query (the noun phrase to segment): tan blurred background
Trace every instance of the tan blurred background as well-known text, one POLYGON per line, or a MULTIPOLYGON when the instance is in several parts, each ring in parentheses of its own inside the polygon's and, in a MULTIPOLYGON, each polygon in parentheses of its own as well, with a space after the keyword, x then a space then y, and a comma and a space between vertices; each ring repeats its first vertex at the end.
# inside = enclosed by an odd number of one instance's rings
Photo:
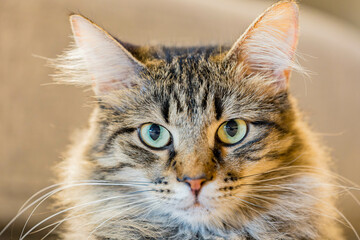
MULTIPOLYGON (((51 85, 50 75, 53 70, 45 67, 45 61, 32 55, 53 58, 68 46, 70 31, 67 15, 72 12, 84 14, 122 40, 140 44, 149 43, 162 43, 182 45, 216 43, 232 43, 258 15, 275 1, 265 0, 126 0, 0 0, 0 209, 0 229, 12 218, 25 200, 38 190, 52 183, 53 175, 51 169, 60 159, 61 154, 69 143, 69 137, 74 130, 85 126, 91 109, 88 103, 90 93, 71 86, 51 85)), ((294 74, 291 86, 294 95, 298 97, 301 107, 307 115, 312 126, 323 138, 332 151, 336 164, 334 169, 343 176, 360 184, 360 92, 360 0, 301 0, 301 33, 299 49, 302 65, 311 72, 310 78, 294 74)), ((345 195, 338 207, 360 233, 360 206, 345 195)), ((14 231, 23 224, 25 215, 18 220, 14 231)), ((36 215, 33 222, 39 221, 45 215, 36 215)), ((355 239, 355 235, 348 230, 348 239, 355 239)), ((359 191, 354 191, 355 195, 360 198, 359 191)))

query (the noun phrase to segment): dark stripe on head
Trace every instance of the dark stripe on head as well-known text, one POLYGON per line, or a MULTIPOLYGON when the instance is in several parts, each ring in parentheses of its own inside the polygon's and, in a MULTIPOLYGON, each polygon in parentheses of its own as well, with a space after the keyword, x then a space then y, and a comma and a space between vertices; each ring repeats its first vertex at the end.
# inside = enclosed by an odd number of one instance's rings
POLYGON ((137 163, 142 164, 146 163, 147 166, 152 163, 159 159, 159 157, 150 151, 147 150, 136 145, 129 143, 122 146, 123 152, 125 154, 129 156, 133 161, 137 163))
POLYGON ((222 102, 221 104, 221 99, 217 96, 215 96, 214 99, 214 103, 216 118, 218 120, 220 119, 223 111, 222 102))
POLYGON ((206 110, 207 106, 208 94, 209 91, 206 87, 204 90, 203 100, 202 98, 202 102, 201 106, 202 104, 202 109, 205 110, 206 110))
POLYGON ((183 107, 182 109, 181 103, 176 92, 174 92, 174 98, 176 102, 177 110, 178 114, 179 113, 183 112, 183 107))
POLYGON ((102 151, 106 151, 109 150, 112 145, 114 140, 115 140, 118 135, 131 133, 135 131, 137 129, 135 128, 120 128, 111 135, 106 142, 102 150, 102 151))
POLYGON ((164 119, 166 123, 169 123, 169 112, 170 104, 168 99, 165 99, 163 103, 162 102, 162 106, 161 111, 164 119))

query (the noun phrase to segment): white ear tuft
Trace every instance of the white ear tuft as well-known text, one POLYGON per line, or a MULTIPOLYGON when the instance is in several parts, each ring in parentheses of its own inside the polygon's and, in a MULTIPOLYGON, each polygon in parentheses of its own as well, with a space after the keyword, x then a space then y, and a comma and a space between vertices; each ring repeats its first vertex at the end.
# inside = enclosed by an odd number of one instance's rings
POLYGON ((85 64, 88 72, 90 74, 94 91, 98 95, 103 95, 115 90, 136 85, 137 81, 139 77, 139 73, 144 67, 141 63, 136 60, 123 46, 105 31, 87 19, 79 15, 72 15, 70 18, 71 25, 78 51, 75 51, 82 56, 80 56, 85 64))
POLYGON ((287 87, 291 70, 298 66, 293 62, 298 39, 298 7, 294 1, 283 1, 274 5, 264 12, 248 29, 237 41, 230 50, 224 60, 235 61, 244 65, 246 73, 259 73, 264 74, 272 78, 275 83, 282 89, 287 87))

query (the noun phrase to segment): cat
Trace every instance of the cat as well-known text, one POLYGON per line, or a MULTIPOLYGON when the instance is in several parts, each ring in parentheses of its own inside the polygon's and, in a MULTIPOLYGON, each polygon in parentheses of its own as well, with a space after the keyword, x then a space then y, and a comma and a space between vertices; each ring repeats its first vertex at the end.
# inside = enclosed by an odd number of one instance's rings
POLYGON ((67 215, 58 234, 63 239, 237 239, 241 240, 250 239, 343 239, 342 232, 337 222, 338 214, 334 207, 336 197, 331 186, 332 178, 327 173, 331 159, 326 150, 304 122, 295 100, 289 93, 289 82, 291 70, 303 71, 294 58, 298 39, 298 6, 294 1, 288 0, 273 5, 260 16, 231 47, 217 46, 191 47, 137 46, 118 40, 88 19, 80 15, 71 15, 70 20, 75 41, 75 47, 56 60, 58 81, 92 87, 96 101, 88 129, 78 135, 65 160, 58 166, 59 180, 64 188, 58 193, 57 206, 67 215))

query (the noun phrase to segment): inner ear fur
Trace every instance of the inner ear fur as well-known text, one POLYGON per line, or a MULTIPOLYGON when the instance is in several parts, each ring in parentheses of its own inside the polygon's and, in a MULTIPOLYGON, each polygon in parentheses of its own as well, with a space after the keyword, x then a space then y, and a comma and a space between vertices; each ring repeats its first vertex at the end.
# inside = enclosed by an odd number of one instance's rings
POLYGON ((295 1, 282 1, 269 8, 253 22, 245 32, 234 44, 225 57, 224 61, 233 63, 234 65, 242 67, 241 72, 247 74, 260 74, 264 75, 281 89, 286 89, 288 86, 291 70, 295 68, 298 68, 294 61, 296 48, 298 40, 298 7, 295 1))
POLYGON ((75 41, 81 55, 86 65, 88 71, 91 76, 93 89, 96 95, 105 95, 112 91, 137 85, 140 78, 140 74, 145 68, 145 66, 137 60, 115 39, 108 33, 100 27, 81 15, 70 15, 70 21, 75 41))

